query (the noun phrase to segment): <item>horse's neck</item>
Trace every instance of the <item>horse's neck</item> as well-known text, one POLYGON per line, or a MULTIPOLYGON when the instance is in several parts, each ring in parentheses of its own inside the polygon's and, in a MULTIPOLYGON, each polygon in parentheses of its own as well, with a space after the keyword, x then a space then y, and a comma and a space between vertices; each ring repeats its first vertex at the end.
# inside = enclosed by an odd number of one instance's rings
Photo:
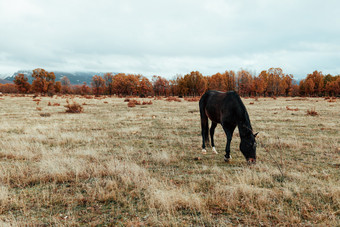
POLYGON ((249 119, 248 121, 246 120, 242 120, 244 121, 239 121, 238 123, 238 127, 240 135, 240 137, 244 137, 250 134, 251 134, 252 130, 252 129, 249 119))

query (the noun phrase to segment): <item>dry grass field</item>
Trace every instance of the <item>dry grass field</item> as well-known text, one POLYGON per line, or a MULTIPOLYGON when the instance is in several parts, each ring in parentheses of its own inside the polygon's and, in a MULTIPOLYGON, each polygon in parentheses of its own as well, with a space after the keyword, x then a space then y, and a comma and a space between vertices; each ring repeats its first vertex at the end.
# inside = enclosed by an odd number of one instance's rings
POLYGON ((257 164, 249 166, 239 150, 239 136, 236 128, 231 146, 232 162, 224 163, 223 158, 226 139, 221 126, 217 127, 215 135, 218 154, 214 155, 209 147, 207 155, 202 156, 198 102, 154 100, 145 98, 139 101, 152 101, 153 105, 138 105, 130 109, 123 98, 89 99, 78 97, 72 99, 82 105, 85 112, 76 114, 65 113, 66 97, 37 97, 35 102, 32 97, 21 97, 1 96, 0 101, 0 225, 16 226, 29 225, 56 225, 175 226, 197 225, 204 226, 254 225, 259 226, 296 226, 340 226, 340 100, 330 102, 322 98, 276 98, 243 99, 249 113, 253 128, 258 132, 257 164), (307 115, 307 111, 314 109, 319 114, 315 116, 307 115))

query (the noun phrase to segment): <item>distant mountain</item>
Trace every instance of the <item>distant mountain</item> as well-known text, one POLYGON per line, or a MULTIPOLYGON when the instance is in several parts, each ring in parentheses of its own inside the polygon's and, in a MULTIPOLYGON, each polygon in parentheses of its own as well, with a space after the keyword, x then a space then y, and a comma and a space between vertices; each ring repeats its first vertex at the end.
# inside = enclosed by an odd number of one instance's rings
MULTIPOLYGON (((62 77, 66 76, 70 81, 72 85, 82 84, 85 82, 89 85, 90 85, 92 78, 95 75, 103 76, 106 73, 100 72, 65 72, 55 71, 54 73, 56 77, 56 81, 60 81, 62 77)), ((28 82, 31 83, 33 82, 32 73, 33 73, 32 70, 20 70, 16 72, 11 76, 5 78, 5 80, 12 82, 13 82, 16 75, 20 73, 24 74, 28 78, 28 82)), ((117 73, 112 73, 115 74, 117 73)))
POLYGON ((8 80, 0 79, 0 84, 4 84, 13 83, 13 82, 8 80))
POLYGON ((0 73, 0 79, 3 79, 12 75, 11 73, 0 73))

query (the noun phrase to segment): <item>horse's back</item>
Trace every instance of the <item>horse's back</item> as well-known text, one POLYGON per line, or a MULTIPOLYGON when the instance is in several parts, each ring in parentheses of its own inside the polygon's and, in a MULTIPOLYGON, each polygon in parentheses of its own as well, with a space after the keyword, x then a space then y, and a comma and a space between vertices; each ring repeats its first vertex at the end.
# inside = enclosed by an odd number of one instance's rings
POLYGON ((204 110, 204 112, 209 118, 211 120, 216 123, 221 123, 224 117, 231 115, 234 107, 235 105, 238 101, 237 99, 239 98, 236 92, 232 91, 227 92, 223 92, 211 90, 212 91, 207 91, 201 98, 199 103, 200 107, 201 115, 204 110))

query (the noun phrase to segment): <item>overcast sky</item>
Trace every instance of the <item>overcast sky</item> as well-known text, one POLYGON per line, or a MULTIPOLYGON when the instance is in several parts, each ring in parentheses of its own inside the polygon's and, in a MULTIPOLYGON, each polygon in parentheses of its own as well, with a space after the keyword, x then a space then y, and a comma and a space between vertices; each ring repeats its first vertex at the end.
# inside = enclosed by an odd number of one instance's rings
POLYGON ((303 78, 309 73, 317 70, 334 75, 340 74, 340 0, 286 0, 282 1, 266 0, 142 0, 0 0, 0 73, 12 73, 20 69, 44 68, 48 71, 85 71, 139 73, 149 77, 156 75, 172 78, 177 74, 185 74, 198 69, 204 76, 227 70, 235 70, 246 69, 257 74, 272 67, 281 67, 285 73, 294 75, 296 79, 303 78))

